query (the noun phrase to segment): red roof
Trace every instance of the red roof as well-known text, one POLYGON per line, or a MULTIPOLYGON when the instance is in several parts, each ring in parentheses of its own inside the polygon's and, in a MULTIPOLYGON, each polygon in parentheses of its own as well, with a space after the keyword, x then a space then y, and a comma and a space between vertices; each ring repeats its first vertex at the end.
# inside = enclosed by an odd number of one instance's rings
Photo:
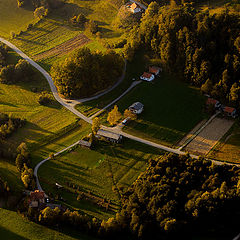
POLYGON ((208 98, 206 102, 207 105, 215 105, 218 101, 212 98, 208 98))
POLYGON ((229 113, 233 113, 235 110, 235 108, 229 107, 225 106, 227 107, 224 107, 224 112, 229 113))
POLYGON ((149 67, 149 72, 152 73, 156 74, 157 73, 160 71, 160 68, 155 66, 151 66, 153 67, 149 67))
POLYGON ((131 6, 132 11, 133 10, 137 8, 140 8, 140 6, 134 2, 131 6))
POLYGON ((150 73, 144 72, 141 77, 146 78, 151 78, 152 76, 152 74, 150 73))
POLYGON ((35 191, 30 193, 30 197, 31 201, 36 201, 37 200, 44 199, 45 195, 44 197, 44 192, 42 191, 40 192, 39 190, 35 190, 35 191))

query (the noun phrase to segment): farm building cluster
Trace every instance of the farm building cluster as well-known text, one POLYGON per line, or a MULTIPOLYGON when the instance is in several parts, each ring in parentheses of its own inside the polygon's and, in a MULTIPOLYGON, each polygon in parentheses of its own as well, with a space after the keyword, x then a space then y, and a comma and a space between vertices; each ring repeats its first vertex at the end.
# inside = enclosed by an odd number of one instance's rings
POLYGON ((214 106, 215 110, 221 111, 224 115, 229 117, 236 118, 238 116, 237 111, 235 108, 227 106, 224 106, 224 105, 220 103, 221 102, 217 100, 210 97, 208 97, 206 103, 206 105, 208 108, 212 106, 213 108, 214 106))
POLYGON ((137 13, 143 12, 146 10, 137 3, 135 2, 130 2, 126 4, 126 8, 132 13, 134 14, 137 13))
POLYGON ((150 82, 154 80, 156 76, 158 76, 161 71, 162 73, 162 68, 155 66, 150 66, 148 70, 148 72, 144 72, 140 77, 140 79, 146 81, 150 82))

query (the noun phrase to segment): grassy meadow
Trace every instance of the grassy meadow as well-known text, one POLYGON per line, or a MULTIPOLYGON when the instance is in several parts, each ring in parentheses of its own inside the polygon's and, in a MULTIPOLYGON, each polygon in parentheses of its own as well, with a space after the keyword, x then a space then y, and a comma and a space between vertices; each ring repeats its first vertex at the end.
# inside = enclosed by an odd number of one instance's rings
POLYGON ((152 148, 148 146, 125 139, 124 139, 123 143, 115 146, 105 142, 101 142, 91 150, 79 147, 70 152, 63 154, 55 159, 48 161, 39 168, 39 175, 41 184, 44 190, 55 194, 59 194, 64 198, 64 203, 73 208, 78 209, 90 215, 97 216, 98 218, 105 219, 112 216, 119 207, 119 198, 116 192, 113 191, 113 186, 117 186, 128 187, 134 182, 141 172, 145 170, 148 160, 156 157, 163 153, 160 150, 152 148), (107 211, 88 201, 83 200, 77 201, 77 195, 76 190, 69 186, 68 183, 73 184, 78 187, 80 191, 88 193, 89 191, 94 195, 110 200, 115 210, 107 211), (56 181, 65 188, 58 190, 55 186, 56 181))
POLYGON ((31 222, 17 214, 16 212, 0 208, 0 233, 1 239, 14 240, 25 240, 29 239, 34 240, 52 240, 56 239, 61 240, 73 240, 77 239, 88 240, 94 240, 94 239, 78 233, 74 231, 67 231, 62 232, 58 230, 50 229, 44 226, 31 222))
MULTIPOLYGON (((39 144, 45 137, 53 136, 62 129, 73 123, 76 121, 76 116, 67 110, 54 100, 47 106, 40 105, 38 102, 38 98, 41 91, 51 91, 46 80, 39 72, 36 71, 31 81, 26 83, 18 83, 15 85, 0 84, 0 111, 7 114, 27 120, 26 125, 13 134, 8 140, 8 147, 15 149, 20 143, 24 141, 29 144, 39 144)), ((7 59, 8 63, 16 63, 19 58, 14 52, 10 52, 9 58, 7 59)))
POLYGON ((208 157, 218 160, 219 160, 232 163, 240 163, 239 154, 240 156, 240 132, 239 123, 236 123, 230 130, 219 142, 213 149, 209 152, 208 157))
MULTIPOLYGON (((121 5, 119 0, 95 0, 91 1, 69 0, 65 1, 63 6, 49 13, 47 17, 37 22, 33 15, 33 9, 29 6, 18 8, 15 0, 6 1, 0 0, 0 7, 1 11, 0 20, 0 35, 6 38, 10 37, 10 31, 14 31, 18 35, 22 30, 22 33, 10 41, 17 46, 30 57, 34 57, 38 54, 43 53, 55 47, 68 41, 83 32, 91 41, 84 46, 86 46, 93 50, 99 50, 106 51, 105 45, 114 41, 118 41, 122 33, 122 32, 111 24, 113 22, 118 12, 118 7, 121 5), (101 33, 101 39, 98 38, 82 28, 72 26, 69 21, 74 15, 77 15, 82 12, 89 20, 93 20, 97 22, 101 33), (31 29, 27 29, 28 24, 36 22, 31 29)), ((47 70, 49 70, 52 64, 62 56, 57 57, 51 56, 39 61, 43 66, 45 65, 47 70)))
POLYGON ((12 31, 16 33, 23 31, 27 29, 28 24, 36 22, 36 19, 34 19, 33 9, 28 7, 29 8, 18 8, 17 4, 17 0, 0 0, 0 36, 6 38, 10 37, 10 32, 12 31))
POLYGON ((138 101, 144 104, 144 110, 141 115, 139 115, 137 120, 130 122, 124 130, 135 135, 171 146, 176 144, 180 140, 199 122, 206 116, 203 112, 204 98, 200 93, 198 89, 192 87, 179 81, 165 73, 163 73, 153 81, 155 82, 143 82, 137 86, 129 93, 116 103, 122 113, 133 103, 138 101))

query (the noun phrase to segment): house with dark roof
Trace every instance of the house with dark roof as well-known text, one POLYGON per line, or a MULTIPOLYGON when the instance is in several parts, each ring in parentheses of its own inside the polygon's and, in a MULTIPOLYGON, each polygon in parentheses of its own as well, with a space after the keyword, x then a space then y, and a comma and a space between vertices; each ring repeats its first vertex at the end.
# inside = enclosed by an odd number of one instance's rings
POLYGON ((111 132, 105 130, 99 129, 96 135, 94 135, 98 138, 103 138, 108 141, 111 142, 118 143, 122 140, 122 136, 119 134, 111 132))
POLYGON ((82 147, 89 148, 91 148, 91 142, 83 140, 79 140, 78 144, 82 147))
POLYGON ((154 78, 154 74, 146 72, 144 72, 140 77, 141 80, 149 81, 149 82, 153 81, 155 77, 154 78))
POLYGON ((144 105, 143 104, 139 102, 137 102, 133 103, 131 106, 130 105, 128 109, 133 113, 135 114, 139 114, 142 113, 143 109, 144 109, 144 105))

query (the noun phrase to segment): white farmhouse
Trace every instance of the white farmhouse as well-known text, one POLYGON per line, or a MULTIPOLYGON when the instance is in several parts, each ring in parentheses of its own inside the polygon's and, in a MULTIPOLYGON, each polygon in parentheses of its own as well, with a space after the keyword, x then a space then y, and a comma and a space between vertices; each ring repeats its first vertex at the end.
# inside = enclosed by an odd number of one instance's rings
POLYGON ((145 72, 141 75, 143 76, 140 76, 141 81, 142 80, 149 81, 149 82, 153 80, 154 80, 155 76, 154 78, 154 74, 145 72))

